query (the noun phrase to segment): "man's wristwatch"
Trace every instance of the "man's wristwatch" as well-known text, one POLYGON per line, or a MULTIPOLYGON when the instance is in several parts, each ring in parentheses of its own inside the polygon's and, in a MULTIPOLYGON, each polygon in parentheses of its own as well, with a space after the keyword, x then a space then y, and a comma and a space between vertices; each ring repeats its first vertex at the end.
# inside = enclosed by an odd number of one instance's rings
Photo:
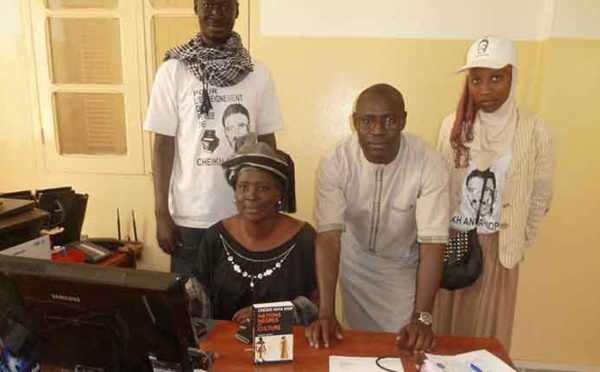
POLYGON ((413 319, 422 323, 427 326, 432 327, 431 326, 433 322, 433 317, 431 313, 423 311, 418 311, 413 315, 413 319))

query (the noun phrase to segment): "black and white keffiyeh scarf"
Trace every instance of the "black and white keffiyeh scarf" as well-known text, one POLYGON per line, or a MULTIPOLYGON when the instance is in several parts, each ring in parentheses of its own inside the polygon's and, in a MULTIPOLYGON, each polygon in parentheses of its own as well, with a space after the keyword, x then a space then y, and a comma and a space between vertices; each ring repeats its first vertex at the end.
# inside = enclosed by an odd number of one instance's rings
POLYGON ((201 113, 208 114, 212 108, 208 92, 208 83, 218 87, 229 87, 237 84, 247 77, 249 73, 253 71, 253 66, 250 55, 247 50, 243 45, 239 34, 233 31, 230 37, 225 44, 217 49, 217 48, 206 47, 200 33, 187 43, 182 45, 177 46, 167 51, 164 60, 175 59, 182 61, 191 73, 202 82, 203 86, 201 113))

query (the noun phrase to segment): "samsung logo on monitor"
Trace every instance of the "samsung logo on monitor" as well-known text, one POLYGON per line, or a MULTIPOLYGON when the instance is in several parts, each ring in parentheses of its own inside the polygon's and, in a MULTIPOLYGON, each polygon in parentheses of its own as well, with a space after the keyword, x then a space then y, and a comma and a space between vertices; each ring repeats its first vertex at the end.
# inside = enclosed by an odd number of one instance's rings
POLYGON ((58 294, 51 293, 50 295, 53 300, 55 300, 73 303, 80 303, 81 301, 80 297, 74 296, 70 296, 66 295, 58 294))

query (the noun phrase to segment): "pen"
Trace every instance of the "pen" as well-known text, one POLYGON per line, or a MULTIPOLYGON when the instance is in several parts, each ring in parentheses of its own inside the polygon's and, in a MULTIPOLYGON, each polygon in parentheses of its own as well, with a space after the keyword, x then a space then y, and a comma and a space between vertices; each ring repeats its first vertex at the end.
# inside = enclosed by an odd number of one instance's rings
POLYGON ((475 372, 483 372, 481 368, 480 368, 476 365, 474 363, 470 363, 470 368, 475 372))

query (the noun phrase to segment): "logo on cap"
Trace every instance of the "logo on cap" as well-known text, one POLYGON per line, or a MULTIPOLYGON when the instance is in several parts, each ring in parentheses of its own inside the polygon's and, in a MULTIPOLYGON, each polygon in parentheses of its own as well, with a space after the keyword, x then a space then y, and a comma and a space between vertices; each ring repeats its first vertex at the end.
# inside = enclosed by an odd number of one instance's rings
POLYGON ((485 54, 488 48, 489 44, 489 43, 488 39, 482 39, 479 43, 477 48, 478 56, 485 54))

